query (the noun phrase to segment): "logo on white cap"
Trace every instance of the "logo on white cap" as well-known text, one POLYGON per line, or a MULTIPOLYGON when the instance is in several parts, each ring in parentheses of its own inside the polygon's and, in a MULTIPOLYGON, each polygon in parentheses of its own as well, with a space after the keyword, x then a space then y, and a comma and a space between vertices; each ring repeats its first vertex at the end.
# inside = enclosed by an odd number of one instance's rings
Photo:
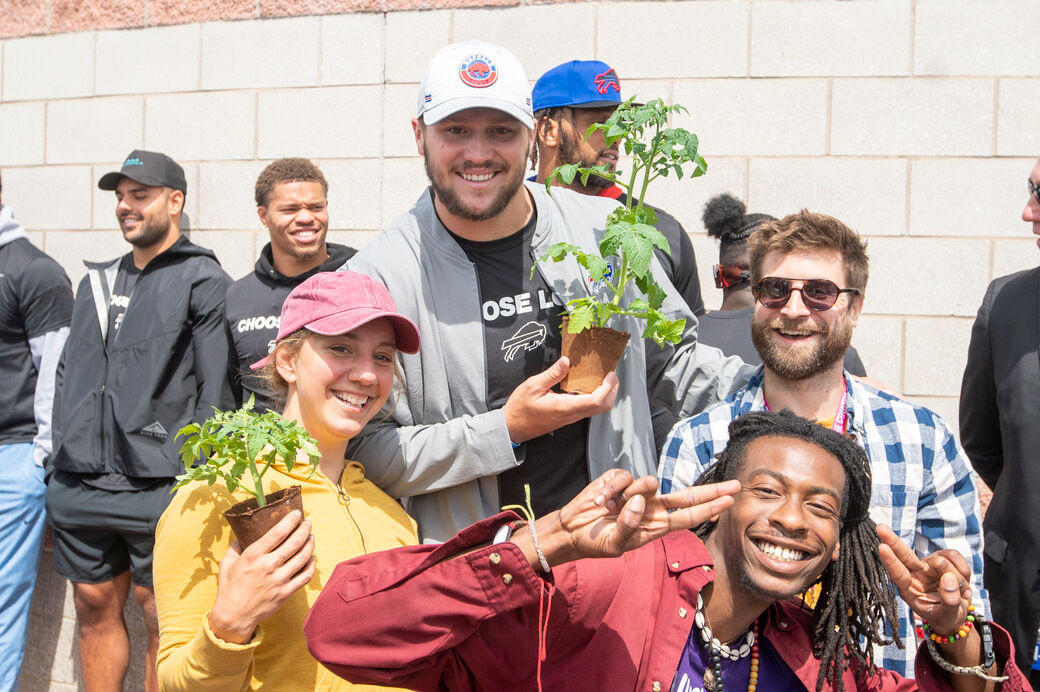
POLYGON ((459 68, 459 75, 462 82, 468 86, 476 88, 483 88, 488 87, 495 83, 498 78, 498 70, 491 58, 486 55, 478 53, 467 56, 463 59, 459 68))

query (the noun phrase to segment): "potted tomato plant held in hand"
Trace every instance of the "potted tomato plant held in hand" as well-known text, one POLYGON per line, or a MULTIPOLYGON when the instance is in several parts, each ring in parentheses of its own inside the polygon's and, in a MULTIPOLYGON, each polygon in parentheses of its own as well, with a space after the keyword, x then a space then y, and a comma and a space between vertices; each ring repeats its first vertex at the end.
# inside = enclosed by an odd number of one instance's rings
POLYGON ((658 344, 679 343, 685 328, 685 319, 671 320, 661 310, 666 294, 651 273, 651 261, 655 246, 670 254, 669 242, 656 227, 657 215, 645 202, 647 190, 654 180, 671 175, 697 177, 706 173, 706 161, 697 153, 698 137, 684 129, 667 127, 669 114, 687 111, 680 105, 666 105, 659 99, 639 106, 629 98, 603 123, 592 124, 585 137, 598 130, 603 131, 608 147, 618 141, 626 154, 632 157, 632 169, 626 180, 622 171, 610 171, 606 165, 589 168, 574 164, 557 167, 546 180, 547 190, 552 193, 551 184, 558 179, 569 185, 578 176, 584 185, 592 174, 605 178, 620 186, 627 194, 626 204, 611 211, 606 220, 605 232, 598 248, 598 254, 568 243, 555 243, 536 262, 561 261, 571 255, 588 273, 590 281, 607 287, 608 299, 602 301, 593 295, 569 299, 563 325, 562 354, 569 357, 572 367, 560 386, 564 391, 588 393, 598 387, 606 373, 616 368, 630 337, 629 333, 608 328, 608 322, 619 316, 630 316, 646 323, 641 337, 653 339, 658 344), (635 284, 639 296, 625 295, 630 282, 635 284))
POLYGON ((178 476, 171 492, 191 482, 203 481, 212 486, 220 479, 231 493, 239 488, 253 496, 224 511, 224 516, 244 549, 263 535, 292 510, 303 510, 300 486, 296 485, 265 495, 262 488, 262 478, 276 459, 281 458, 289 471, 298 463, 301 456, 310 464, 312 474, 317 468, 320 456, 316 443, 303 427, 273 411, 253 412, 254 396, 249 399, 239 410, 228 411, 215 410, 214 415, 202 423, 192 423, 182 428, 177 435, 186 437, 179 451, 187 473, 178 476), (250 476, 242 482, 247 470, 250 476))

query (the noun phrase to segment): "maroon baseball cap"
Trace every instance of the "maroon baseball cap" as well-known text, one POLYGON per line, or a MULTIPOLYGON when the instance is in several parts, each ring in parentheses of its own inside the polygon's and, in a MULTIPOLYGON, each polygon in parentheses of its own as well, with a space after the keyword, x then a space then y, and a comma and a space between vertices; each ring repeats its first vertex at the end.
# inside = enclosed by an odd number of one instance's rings
MULTIPOLYGON (((329 336, 343 334, 378 318, 389 318, 395 332, 397 349, 411 355, 419 351, 420 341, 419 331, 413 321, 397 312, 396 305, 385 286, 364 274, 348 271, 316 273, 295 287, 283 303, 276 342, 303 328, 318 334, 329 336)), ((251 365, 254 370, 265 367, 270 355, 251 365)))

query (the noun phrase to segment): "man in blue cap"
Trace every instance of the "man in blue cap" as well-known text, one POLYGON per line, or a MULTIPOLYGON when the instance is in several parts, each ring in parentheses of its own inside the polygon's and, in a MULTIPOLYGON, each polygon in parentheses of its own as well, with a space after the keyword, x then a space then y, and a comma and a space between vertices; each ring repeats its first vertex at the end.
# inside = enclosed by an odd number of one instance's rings
MULTIPOLYGON (((537 141, 531 152, 531 163, 536 172, 532 179, 542 183, 557 166, 575 163, 588 167, 605 165, 612 171, 618 162, 618 145, 607 146, 603 131, 597 131, 586 137, 590 125, 607 121, 622 101, 619 79, 614 69, 600 60, 573 60, 552 68, 539 78, 531 92, 537 141)), ((705 313, 693 246, 685 230, 675 217, 654 206, 658 219, 657 227, 669 241, 670 254, 655 248, 658 259, 672 283, 693 314, 699 317, 705 313)), ((555 183, 582 194, 609 197, 625 204, 626 192, 606 178, 591 175, 584 185, 577 176, 571 184, 555 183)), ((651 406, 656 447, 660 449, 675 419, 664 406, 651 406)))
MULTIPOLYGON (((620 81, 614 69, 604 62, 595 60, 573 60, 552 68, 539 78, 532 91, 532 102, 536 131, 536 146, 532 150, 531 163, 537 174, 532 178, 542 183, 557 166, 575 163, 588 167, 606 165, 612 171, 618 162, 618 145, 607 146, 602 131, 596 131, 586 138, 585 134, 591 125, 605 122, 622 101, 620 81)), ((656 208, 659 218, 658 229, 668 238, 671 255, 657 249, 657 256, 673 284, 694 314, 700 317, 704 312, 694 251, 691 241, 680 223, 668 213, 656 208)), ((609 197, 625 203, 625 193, 610 181, 599 176, 590 176, 584 185, 577 177, 571 184, 556 183, 583 194, 609 197)))

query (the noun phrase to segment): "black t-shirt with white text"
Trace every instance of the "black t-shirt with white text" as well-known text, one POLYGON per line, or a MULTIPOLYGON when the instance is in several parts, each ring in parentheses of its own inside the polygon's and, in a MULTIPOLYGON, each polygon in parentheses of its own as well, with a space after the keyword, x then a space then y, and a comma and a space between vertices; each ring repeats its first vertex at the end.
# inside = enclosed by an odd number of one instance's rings
POLYGON ((134 287, 142 271, 133 264, 132 253, 122 257, 111 294, 108 299, 109 307, 109 321, 106 339, 106 346, 111 346, 122 323, 134 287))
MULTIPOLYGON (((536 213, 524 228, 505 238, 484 242, 471 241, 452 235, 478 270, 488 383, 489 410, 502 407, 514 389, 529 377, 545 370, 559 358, 561 346, 560 328, 564 307, 537 270, 532 278, 531 240, 536 227, 536 213)), ((536 516, 561 508, 588 484, 587 450, 588 418, 523 443, 524 461, 515 468, 498 475, 501 504, 525 504, 524 484, 530 484, 532 503, 536 516)))

